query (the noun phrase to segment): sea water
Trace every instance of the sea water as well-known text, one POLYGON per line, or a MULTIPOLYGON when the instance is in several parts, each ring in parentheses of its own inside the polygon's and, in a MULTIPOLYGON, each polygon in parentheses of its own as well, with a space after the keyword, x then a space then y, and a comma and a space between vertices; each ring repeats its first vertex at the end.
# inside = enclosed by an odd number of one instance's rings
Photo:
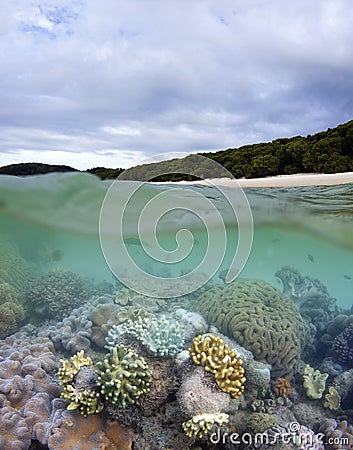
MULTIPOLYGON (((320 280, 336 300, 339 307, 348 308, 352 306, 353 276, 353 184, 283 188, 247 188, 239 204, 239 187, 218 188, 214 185, 156 184, 127 181, 114 181, 115 194, 107 214, 102 207, 113 181, 102 181, 89 174, 57 173, 23 178, 0 176, 0 240, 8 243, 41 274, 58 267, 69 270, 97 282, 102 281, 129 280, 129 268, 131 264, 155 280, 173 280, 173 286, 177 286, 170 298, 184 293, 183 282, 185 274, 193 272, 200 285, 205 282, 222 283, 220 274, 232 267, 234 275, 265 280, 280 288, 282 283, 274 274, 285 265, 297 270, 303 275, 320 280), (246 236, 249 253, 239 262, 233 259, 240 239, 246 236), (104 246, 109 246, 110 238, 113 257, 116 261, 116 268, 104 246), (249 207, 245 220, 241 223, 245 197, 249 207), (235 215, 229 214, 232 205, 238 208, 235 215), (121 211, 125 219, 119 224, 121 211)), ((130 279, 136 278, 136 271, 130 279)))

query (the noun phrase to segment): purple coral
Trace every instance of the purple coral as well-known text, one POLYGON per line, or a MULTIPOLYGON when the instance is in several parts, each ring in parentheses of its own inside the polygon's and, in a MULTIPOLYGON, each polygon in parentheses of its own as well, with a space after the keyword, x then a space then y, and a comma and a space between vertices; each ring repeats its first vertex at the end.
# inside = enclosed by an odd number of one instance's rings
POLYGON ((346 363, 349 367, 353 367, 353 323, 351 325, 344 329, 344 331, 337 336, 334 342, 333 348, 341 362, 346 363))

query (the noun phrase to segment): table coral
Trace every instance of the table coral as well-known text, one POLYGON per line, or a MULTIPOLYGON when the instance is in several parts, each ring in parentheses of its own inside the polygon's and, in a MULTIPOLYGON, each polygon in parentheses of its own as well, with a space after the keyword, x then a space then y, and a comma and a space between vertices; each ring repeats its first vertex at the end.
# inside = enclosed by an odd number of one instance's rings
POLYGON ((97 384, 100 386, 100 391, 106 401, 113 403, 117 403, 123 407, 127 406, 130 403, 135 403, 139 397, 148 391, 152 377, 147 365, 143 357, 139 357, 133 350, 128 349, 121 344, 110 349, 103 362, 98 362, 96 371, 98 376, 97 384))
POLYGON ((189 349, 190 356, 195 364, 203 366, 207 372, 211 372, 214 376, 217 384, 222 391, 227 392, 232 398, 238 398, 244 390, 244 384, 246 380, 244 376, 244 369, 242 366, 242 360, 237 358, 236 352, 228 347, 221 338, 208 334, 204 336, 199 335, 192 340, 192 345, 189 349))
POLYGON ((182 426, 187 436, 197 438, 201 438, 209 433, 215 426, 219 427, 228 422, 229 418, 228 414, 222 413, 215 413, 213 414, 205 413, 198 415, 194 416, 189 420, 183 423, 182 426))
POLYGON ((200 311, 208 321, 254 354, 255 359, 272 365, 272 373, 273 377, 284 376, 292 376, 296 370, 300 360, 300 355, 305 342, 305 324, 296 307, 292 301, 284 296, 277 288, 261 280, 253 279, 239 279, 226 285, 215 286, 199 297, 195 303, 196 309, 200 311))

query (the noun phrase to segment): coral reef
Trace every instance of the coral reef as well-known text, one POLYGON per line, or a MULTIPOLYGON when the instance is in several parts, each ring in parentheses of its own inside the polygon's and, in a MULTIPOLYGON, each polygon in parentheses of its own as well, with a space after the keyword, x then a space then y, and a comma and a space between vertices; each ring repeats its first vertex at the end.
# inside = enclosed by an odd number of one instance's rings
POLYGON ((311 366, 307 364, 304 369, 303 378, 303 385, 306 391, 307 396, 312 399, 321 399, 326 387, 326 381, 328 377, 328 373, 320 373, 319 370, 314 370, 311 366))
POLYGON ((42 316, 57 318, 62 318, 68 315, 74 308, 79 306, 86 300, 87 292, 84 281, 77 275, 71 271, 60 269, 55 269, 33 281, 29 289, 26 294, 26 299, 32 306, 35 313, 42 316))
POLYGON ((53 424, 50 428, 49 432, 48 445, 49 450, 66 450, 70 449, 91 450, 103 449, 108 450, 131 450, 133 433, 131 429, 123 427, 116 422, 106 420, 104 416, 97 414, 93 416, 83 417, 72 412, 59 410, 53 420, 53 424))
POLYGON ((338 410, 340 406, 341 400, 341 398, 336 389, 332 386, 331 386, 329 387, 328 388, 328 393, 326 393, 324 397, 325 399, 324 403, 324 407, 326 407, 330 409, 331 410, 338 410))
POLYGON ((193 339, 192 345, 189 349, 190 356, 195 364, 203 366, 205 370, 212 373, 219 388, 234 398, 238 398, 244 390, 244 384, 246 380, 244 376, 244 369, 242 365, 242 360, 237 358, 236 352, 228 347, 221 338, 208 334, 204 336, 200 335, 193 339))
POLYGON ((208 325, 202 315, 187 310, 183 308, 178 308, 174 313, 176 320, 180 323, 184 330, 184 335, 187 342, 192 340, 193 337, 200 334, 205 334, 208 330, 208 325))
POLYGON ((281 280, 283 287, 283 292, 286 296, 294 301, 300 311, 304 315, 313 316, 330 315, 332 312, 337 310, 336 299, 330 296, 328 290, 318 279, 314 279, 310 277, 301 275, 299 271, 289 266, 285 266, 276 272, 275 276, 281 280))
POLYGON ((155 317, 147 317, 143 318, 139 317, 136 321, 129 319, 121 325, 114 325, 109 331, 106 340, 108 344, 107 349, 115 346, 118 338, 125 334, 133 337, 139 341, 153 356, 165 357, 175 356, 177 352, 182 349, 184 338, 183 331, 180 325, 172 322, 168 319, 164 318, 158 319, 155 317))
POLYGON ((336 337, 333 348, 337 355, 339 360, 350 368, 353 368, 353 323, 346 328, 336 337))
POLYGON ((220 427, 224 424, 228 422, 229 418, 228 414, 222 413, 208 414, 210 413, 206 413, 194 416, 189 420, 183 423, 182 426, 187 436, 197 438, 201 438, 208 434, 215 426, 220 427))
POLYGON ((16 245, 15 245, 9 241, 5 241, 4 239, 0 239, 0 281, 8 283, 19 293, 23 293, 28 288, 34 273, 34 266, 31 264, 22 257, 16 245))
POLYGON ((0 338, 4 338, 17 331, 18 331, 19 327, 25 316, 23 308, 19 303, 13 302, 6 302, 0 305, 0 338))
POLYGON ((92 329, 92 322, 85 317, 85 311, 82 307, 73 310, 70 315, 54 326, 50 326, 48 329, 48 335, 55 345, 58 350, 62 348, 68 351, 72 354, 74 354, 81 350, 87 351, 90 347, 91 343, 92 329))
POLYGON ((288 397, 292 392, 292 387, 288 379, 280 377, 275 380, 275 381, 272 385, 272 391, 275 393, 276 397, 288 397))
POLYGON ((238 279, 231 283, 214 287, 197 299, 195 306, 211 324, 215 325, 225 334, 233 337, 235 341, 253 353, 255 359, 272 365, 272 373, 273 377, 284 376, 292 376, 298 365, 305 340, 305 324, 293 302, 287 298, 275 287, 261 280, 251 279, 238 279))
POLYGON ((353 450, 353 426, 349 425, 346 420, 338 421, 334 419, 326 419, 322 424, 318 430, 325 435, 326 449, 329 450, 339 450, 343 449, 348 450, 353 450))
POLYGON ((85 416, 98 413, 103 410, 104 404, 97 389, 97 377, 93 368, 93 363, 90 357, 84 357, 84 351, 82 350, 68 360, 60 360, 62 366, 58 372, 58 376, 64 389, 60 396, 69 403, 67 407, 68 410, 77 410, 81 415, 85 416))
POLYGON ((324 445, 321 440, 320 435, 316 435, 312 430, 295 422, 291 422, 285 425, 276 425, 265 431, 264 436, 264 442, 250 447, 251 449, 266 450, 293 450, 297 449, 306 450, 324 450, 324 445))
POLYGON ((133 350, 128 349, 121 344, 110 349, 103 362, 98 362, 96 371, 98 377, 97 384, 100 388, 101 393, 108 402, 117 403, 124 408, 130 403, 135 403, 141 395, 145 394, 149 389, 152 376, 143 357, 139 357, 133 350))
MULTIPOLYGON (((18 332, 2 341, 0 345, 0 436, 1 448, 28 450, 32 439, 40 439, 40 429, 49 423, 55 400, 59 393, 59 388, 49 375, 55 368, 54 344, 47 338, 29 336, 22 332, 18 332)), ((45 440, 41 443, 46 444, 45 440)))
POLYGON ((205 412, 210 413, 216 413, 225 409, 229 406, 231 398, 227 393, 218 389, 211 374, 207 373, 202 367, 196 367, 190 375, 187 373, 178 391, 177 397, 181 411, 188 417, 195 416, 205 412))

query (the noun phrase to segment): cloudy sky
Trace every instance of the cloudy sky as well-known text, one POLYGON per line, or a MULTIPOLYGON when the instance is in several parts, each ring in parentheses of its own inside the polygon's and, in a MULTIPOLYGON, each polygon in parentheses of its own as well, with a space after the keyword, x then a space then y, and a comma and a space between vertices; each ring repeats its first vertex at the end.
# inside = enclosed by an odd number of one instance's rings
POLYGON ((0 165, 32 161, 65 164, 81 169, 99 166, 127 168, 152 155, 168 152, 210 151, 270 140, 279 137, 311 134, 353 119, 353 10, 351 0, 57 0, 1 0, 0 25, 0 165))

